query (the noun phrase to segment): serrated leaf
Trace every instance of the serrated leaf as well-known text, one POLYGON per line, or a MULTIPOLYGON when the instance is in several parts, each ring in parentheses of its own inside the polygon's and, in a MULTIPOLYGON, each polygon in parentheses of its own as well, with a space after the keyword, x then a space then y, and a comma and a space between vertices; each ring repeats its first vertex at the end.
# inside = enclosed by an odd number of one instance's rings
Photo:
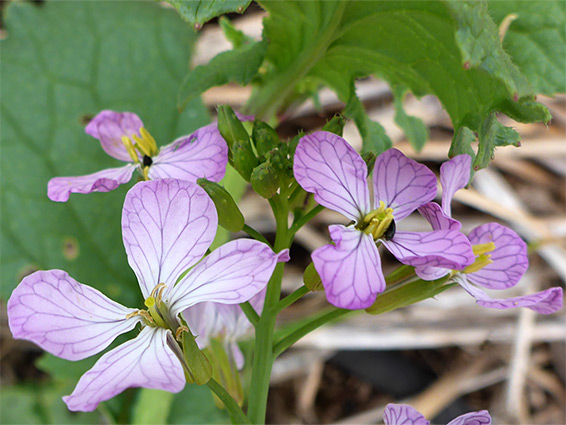
POLYGON ((395 87, 393 91, 394 97, 395 117, 394 119, 396 124, 402 129, 415 151, 419 152, 424 146, 428 138, 428 129, 421 119, 406 114, 406 113, 403 107, 403 100, 406 93, 406 89, 402 87, 395 87))
POLYGON ((545 120, 548 116, 546 109, 533 101, 535 93, 525 77, 509 58, 500 43, 497 27, 488 14, 485 1, 394 1, 336 1, 259 2, 270 13, 264 21, 264 36, 270 43, 266 57, 273 67, 264 77, 265 84, 256 91, 250 102, 251 111, 266 117, 274 115, 295 95, 294 87, 306 78, 317 78, 333 89, 345 103, 351 98, 353 79, 374 74, 388 81, 391 86, 402 85, 418 96, 432 94, 437 96, 449 114, 456 131, 463 125, 477 132, 485 119, 491 112, 501 112, 521 121, 530 122, 545 120))
POLYGON ((257 73, 263 61, 267 45, 265 41, 261 41, 243 45, 240 48, 220 53, 216 56, 207 64, 198 66, 188 73, 179 91, 178 100, 178 106, 181 110, 189 102, 211 87, 226 84, 230 82, 235 82, 244 85, 250 82, 257 73))
POLYGON ((40 7, 24 2, 9 4, 6 15, 7 38, 2 41, 2 90, 1 107, 2 142, 1 171, 2 233, 1 297, 5 300, 24 274, 36 269, 60 268, 67 271, 78 281, 93 285, 115 300, 133 307, 140 301, 140 292, 134 275, 127 263, 121 235, 121 210, 128 184, 110 193, 74 194, 66 204, 48 201, 46 193, 48 179, 58 176, 80 175, 123 164, 105 154, 98 141, 84 133, 85 121, 103 109, 136 112, 160 145, 170 143, 174 138, 190 132, 208 122, 208 116, 200 100, 196 100, 180 115, 176 108, 176 94, 190 59, 189 54, 195 35, 172 11, 148 2, 49 2, 40 7))
POLYGON ((516 18, 512 21, 504 35, 503 46, 514 62, 528 79, 536 92, 548 95, 566 92, 566 2, 560 0, 528 1, 522 1, 512 0, 500 1, 490 0, 488 9, 496 24, 500 25, 507 16, 515 14, 516 18))
POLYGON ((476 170, 487 167, 494 155, 495 148, 499 146, 506 146, 510 145, 517 146, 519 145, 520 137, 516 131, 499 123, 495 115, 496 114, 490 114, 485 120, 481 127, 478 137, 479 140, 478 149, 473 162, 473 168, 476 170))
POLYGON ((191 25, 200 28, 203 24, 212 19, 221 15, 234 12, 239 13, 243 13, 252 1, 250 0, 167 0, 165 1, 176 8, 182 18, 191 25))

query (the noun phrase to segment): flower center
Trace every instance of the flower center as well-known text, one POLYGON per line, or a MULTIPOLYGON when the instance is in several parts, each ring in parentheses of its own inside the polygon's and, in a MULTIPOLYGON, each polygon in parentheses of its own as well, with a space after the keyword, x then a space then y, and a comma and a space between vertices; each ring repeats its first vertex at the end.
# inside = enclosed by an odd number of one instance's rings
POLYGON ((141 164, 143 168, 143 175, 146 181, 148 178, 148 171, 153 162, 152 157, 158 154, 158 149, 155 140, 145 128, 141 127, 139 131, 141 136, 140 137, 133 133, 131 137, 123 136, 122 141, 134 163, 140 164, 139 156, 142 155, 142 160, 141 164))
POLYGON ((171 330, 175 332, 179 326, 174 319, 171 318, 166 305, 162 298, 163 292, 166 287, 165 283, 159 283, 152 291, 149 297, 144 302, 144 303, 148 310, 138 310, 128 315, 127 318, 138 315, 142 316, 146 325, 153 327, 159 326, 160 327, 171 330))
POLYGON ((380 200, 380 207, 366 215, 355 228, 361 231, 372 236, 375 241, 381 238, 388 240, 394 236, 396 229, 392 208, 386 208, 384 202, 380 200))
POLYGON ((482 269, 493 262, 489 253, 495 250, 495 246, 494 242, 489 242, 489 243, 473 245, 472 247, 474 255, 476 255, 476 258, 474 262, 463 270, 463 273, 467 274, 476 272, 482 269))

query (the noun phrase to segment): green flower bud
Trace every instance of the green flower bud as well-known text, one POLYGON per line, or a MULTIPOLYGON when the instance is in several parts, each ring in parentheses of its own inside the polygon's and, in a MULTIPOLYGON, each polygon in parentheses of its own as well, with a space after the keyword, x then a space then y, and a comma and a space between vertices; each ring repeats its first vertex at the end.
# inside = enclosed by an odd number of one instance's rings
POLYGON ((259 156, 264 156, 265 154, 278 146, 280 142, 280 140, 277 134, 274 129, 267 124, 261 121, 255 121, 252 133, 252 138, 257 152, 259 156))
POLYGON ((207 193, 213 201, 217 210, 219 225, 231 232, 239 232, 244 226, 245 222, 244 217, 229 192, 223 187, 217 183, 201 178, 196 181, 207 193))
POLYGON ((252 172, 259 162, 252 150, 250 142, 246 141, 247 142, 237 142, 232 145, 230 149, 231 161, 234 167, 245 180, 249 182, 251 177, 252 172))
POLYGON ((319 275, 314 266, 314 263, 311 262, 305 270, 303 277, 303 281, 305 285, 309 290, 314 291, 323 291, 324 289, 321 279, 319 275))
POLYGON ((337 114, 329 121, 328 121, 322 129, 323 131, 327 131, 335 134, 339 136, 342 136, 344 127, 346 122, 346 120, 342 115, 338 114, 337 114))
POLYGON ((275 195, 279 187, 279 180, 277 171, 273 167, 271 163, 267 161, 254 168, 251 177, 251 182, 253 190, 261 196, 265 198, 270 198, 275 195))
POLYGON ((249 135, 236 115, 231 107, 227 105, 221 105, 218 109, 218 128, 220 133, 227 143, 230 150, 235 143, 249 144, 249 135))

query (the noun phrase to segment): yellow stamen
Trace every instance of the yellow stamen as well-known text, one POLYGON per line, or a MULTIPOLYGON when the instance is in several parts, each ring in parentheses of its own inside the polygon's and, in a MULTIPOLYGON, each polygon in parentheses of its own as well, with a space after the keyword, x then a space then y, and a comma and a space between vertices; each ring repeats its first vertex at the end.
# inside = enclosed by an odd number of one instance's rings
POLYGON ((124 136, 121 139, 127 150, 127 151, 134 163, 139 163, 139 159, 137 154, 136 153, 134 146, 132 142, 128 137, 124 136))
POLYGON ((145 319, 147 324, 150 326, 155 326, 155 323, 153 319, 149 313, 145 310, 136 310, 126 316, 126 319, 137 316, 141 316, 145 319))
POLYGON ((381 200, 379 208, 371 212, 365 216, 360 224, 357 228, 367 234, 371 234, 375 241, 376 240, 383 236, 393 221, 394 219, 392 208, 386 208, 385 203, 381 200))
POLYGON ((150 156, 151 158, 150 152, 150 148, 146 143, 146 141, 142 138, 138 137, 137 135, 133 134, 132 137, 135 141, 136 143, 136 147, 141 154, 142 152, 142 155, 150 156))
POLYGON ((148 175, 150 166, 145 166, 143 169, 143 177, 145 181, 148 181, 149 179, 148 175))
POLYGON ((164 328, 168 328, 167 324, 165 322, 161 316, 159 312, 155 297, 153 296, 149 296, 144 302, 144 303, 148 309, 149 313, 157 325, 164 328))
POLYGON ((474 262, 463 270, 463 273, 467 274, 475 272, 480 270, 493 262, 491 259, 491 255, 487 254, 483 254, 478 256, 474 262))
POLYGON ((182 325, 178 327, 175 333, 175 336, 176 340, 180 341, 182 337, 182 332, 186 332, 189 333, 190 331, 188 327, 182 325))
POLYGON ((490 242, 488 243, 473 245, 472 247, 474 255, 477 256, 490 252, 494 251, 496 247, 495 246, 494 242, 490 242))
POLYGON ((147 130, 143 127, 140 128, 140 133, 145 141, 147 141, 147 145, 149 146, 151 155, 148 156, 152 156, 157 155, 158 151, 157 145, 155 140, 147 130))

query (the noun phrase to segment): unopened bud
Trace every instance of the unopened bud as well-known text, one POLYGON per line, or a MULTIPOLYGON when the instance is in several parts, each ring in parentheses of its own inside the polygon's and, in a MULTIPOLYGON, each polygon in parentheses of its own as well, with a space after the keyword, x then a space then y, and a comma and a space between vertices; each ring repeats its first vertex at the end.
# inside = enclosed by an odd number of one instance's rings
POLYGON ((327 131, 342 137, 344 127, 346 122, 345 118, 341 115, 337 113, 331 120, 326 123, 322 129, 323 131, 327 131))
POLYGON ((227 143, 230 150, 235 143, 245 144, 249 144, 249 135, 236 115, 231 107, 227 105, 221 105, 218 109, 218 128, 220 133, 227 143))
POLYGON ((239 232, 244 226, 245 222, 244 217, 233 198, 227 190, 219 184, 202 178, 197 180, 197 182, 207 193, 213 201, 218 213, 218 221, 220 226, 231 232, 239 232))
POLYGON ((279 187, 279 180, 277 172, 269 161, 267 161, 255 167, 251 175, 251 182, 253 190, 261 196, 265 198, 271 198, 276 194, 279 187))
POLYGON ((323 291, 324 289, 321 279, 319 275, 314 266, 314 263, 311 262, 305 270, 303 277, 303 281, 305 285, 309 290, 314 291, 323 291))
POLYGON ((264 156, 268 152, 275 148, 279 145, 280 141, 278 136, 274 129, 267 124, 261 121, 255 121, 252 133, 252 138, 257 152, 259 156, 264 156))
POLYGON ((259 162, 252 150, 249 140, 245 142, 237 142, 232 145, 230 149, 230 153, 231 161, 234 167, 245 180, 249 182, 251 177, 252 172, 259 162))

